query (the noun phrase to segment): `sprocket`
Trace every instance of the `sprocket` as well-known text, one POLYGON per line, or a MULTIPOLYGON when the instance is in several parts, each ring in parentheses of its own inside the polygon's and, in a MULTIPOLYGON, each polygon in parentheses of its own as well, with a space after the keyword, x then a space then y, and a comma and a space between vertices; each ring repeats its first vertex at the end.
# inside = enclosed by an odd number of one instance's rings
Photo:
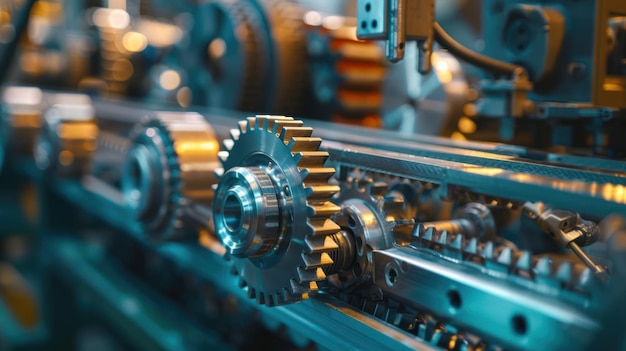
POLYGON ((215 231, 227 250, 227 254, 233 261, 236 273, 240 276, 242 288, 247 286, 249 296, 266 305, 277 305, 303 300, 318 289, 316 282, 325 279, 324 267, 334 264, 328 252, 338 248, 331 236, 341 230, 329 217, 340 209, 329 201, 331 196, 339 190, 337 186, 328 184, 328 180, 334 175, 336 169, 323 167, 329 153, 318 150, 322 139, 311 137, 312 129, 303 126, 303 122, 290 117, 278 116, 258 116, 239 122, 239 128, 231 130, 231 138, 224 141, 225 150, 219 153, 224 167, 217 172, 220 180, 216 189, 213 205, 215 231))

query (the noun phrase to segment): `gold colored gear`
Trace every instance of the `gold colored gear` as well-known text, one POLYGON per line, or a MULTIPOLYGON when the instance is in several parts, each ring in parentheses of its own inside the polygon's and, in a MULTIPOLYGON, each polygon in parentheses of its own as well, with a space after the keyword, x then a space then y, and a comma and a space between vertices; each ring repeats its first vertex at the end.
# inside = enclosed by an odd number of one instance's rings
POLYGON ((287 0, 265 0, 266 15, 271 28, 271 36, 275 47, 274 51, 277 58, 275 70, 275 92, 273 110, 279 113, 300 115, 305 112, 303 106, 309 95, 308 69, 306 47, 306 31, 302 21, 304 13, 301 5, 287 0))
POLYGON ((331 236, 341 229, 329 218, 340 209, 329 200, 340 188, 327 182, 336 171, 323 165, 329 154, 319 150, 321 139, 312 136, 312 128, 304 127, 302 121, 282 116, 258 116, 239 122, 239 128, 231 130, 231 138, 224 141, 225 150, 219 153, 224 167, 217 172, 221 179, 216 189, 213 205, 215 231, 227 250, 227 254, 233 262, 236 272, 241 278, 241 286, 248 286, 248 295, 259 303, 278 305, 302 300, 318 290, 317 282, 326 278, 323 268, 334 264, 329 253, 338 247, 331 236), (268 202, 265 195, 270 188, 277 198, 268 202), (275 229, 268 234, 267 222, 275 229))
POLYGON ((383 83, 387 70, 386 61, 383 51, 375 42, 358 40, 356 36, 356 25, 353 18, 344 18, 333 16, 333 22, 322 19, 318 25, 311 25, 309 29, 309 54, 311 55, 313 87, 317 101, 330 110, 331 119, 335 122, 381 128, 382 124, 380 113, 383 97, 383 83))
POLYGON ((220 166, 217 157, 219 145, 212 127, 197 113, 164 112, 148 118, 138 124, 130 135, 134 143, 127 156, 122 177, 122 188, 127 203, 135 212, 136 217, 141 221, 148 235, 155 239, 162 240, 174 239, 180 236, 184 228, 182 218, 189 204, 210 204, 213 197, 212 185, 216 183, 213 171, 220 166))
POLYGON ((220 165, 217 155, 219 148, 219 143, 211 126, 201 115, 194 113, 163 113, 159 115, 159 119, 165 126, 173 143, 173 147, 180 169, 181 193, 184 197, 197 203, 210 204, 213 194, 212 185, 216 183, 214 172, 220 165))

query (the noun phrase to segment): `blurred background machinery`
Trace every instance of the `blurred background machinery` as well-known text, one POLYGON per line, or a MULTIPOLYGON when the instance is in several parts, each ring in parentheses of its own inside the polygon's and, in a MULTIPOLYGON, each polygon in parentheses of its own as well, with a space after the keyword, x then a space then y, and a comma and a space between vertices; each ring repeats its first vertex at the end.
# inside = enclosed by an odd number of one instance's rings
POLYGON ((623 1, 423 0, 213 0, 191 1, 131 0, 0 0, 0 350, 486 350, 626 350, 623 296, 626 292, 626 147, 621 138, 626 116, 626 6, 623 1))

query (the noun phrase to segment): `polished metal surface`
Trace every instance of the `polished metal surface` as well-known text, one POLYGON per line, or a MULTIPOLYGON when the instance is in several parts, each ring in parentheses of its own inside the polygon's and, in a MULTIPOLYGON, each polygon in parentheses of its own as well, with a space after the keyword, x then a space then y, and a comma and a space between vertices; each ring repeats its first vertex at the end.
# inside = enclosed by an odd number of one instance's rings
POLYGON ((102 351, 157 350, 437 350, 458 351, 626 349, 626 172, 624 131, 624 53, 626 9, 619 0, 572 2, 402 0, 308 1, 276 0, 217 0, 194 2, 41 0, 0 2, 0 61, 7 63, 0 104, 0 346, 15 351, 51 350, 102 351))

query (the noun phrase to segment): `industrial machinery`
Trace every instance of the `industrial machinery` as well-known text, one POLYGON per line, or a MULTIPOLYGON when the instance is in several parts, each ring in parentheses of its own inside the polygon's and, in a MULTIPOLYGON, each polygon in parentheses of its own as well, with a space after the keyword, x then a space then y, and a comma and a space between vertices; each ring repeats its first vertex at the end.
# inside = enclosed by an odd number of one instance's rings
POLYGON ((626 166, 620 132, 626 116, 625 5, 619 1, 559 1, 483 0, 479 11, 464 1, 420 0, 299 1, 277 0, 214 0, 182 2, 41 0, 0 2, 0 71, 3 85, 0 106, 0 350, 485 350, 626 350, 626 166), (481 46, 473 33, 455 34, 482 23, 481 46), (36 70, 23 62, 29 58, 40 63, 36 70), (58 66, 41 58, 55 56, 58 66), (445 24, 463 14, 455 26, 445 24))

